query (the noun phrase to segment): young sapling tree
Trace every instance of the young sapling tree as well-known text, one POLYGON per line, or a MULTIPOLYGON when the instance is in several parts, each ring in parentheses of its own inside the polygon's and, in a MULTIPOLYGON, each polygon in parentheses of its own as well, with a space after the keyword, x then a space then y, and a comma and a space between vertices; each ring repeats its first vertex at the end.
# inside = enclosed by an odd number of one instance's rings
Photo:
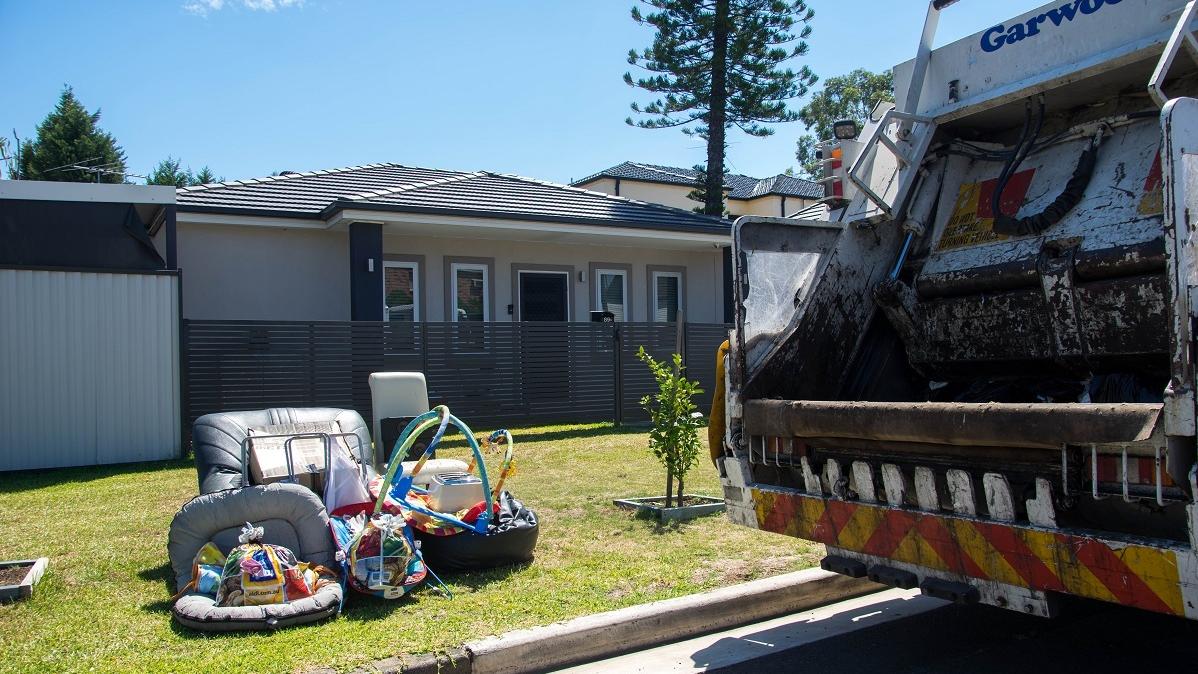
POLYGON ((693 399, 695 395, 703 393, 697 381, 685 378, 681 355, 672 354, 672 365, 655 360, 641 345, 636 356, 648 366, 658 387, 658 392, 641 398, 641 404, 650 416, 649 449, 662 464, 667 473, 665 499, 665 508, 672 507, 675 481, 677 485, 678 505, 683 505, 685 475, 696 463, 701 447, 698 430, 703 424, 703 417, 693 399))

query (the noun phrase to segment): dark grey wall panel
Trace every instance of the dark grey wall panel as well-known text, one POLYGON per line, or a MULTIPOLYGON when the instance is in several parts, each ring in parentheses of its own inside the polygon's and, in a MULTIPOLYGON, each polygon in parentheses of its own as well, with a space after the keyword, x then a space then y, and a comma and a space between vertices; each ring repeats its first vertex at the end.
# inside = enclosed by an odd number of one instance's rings
MULTIPOLYGON (((621 401, 625 421, 645 421, 639 398, 655 389, 647 368, 634 355, 641 344, 658 358, 666 358, 674 350, 678 331, 672 323, 621 323, 620 361, 612 323, 447 323, 188 321, 184 322, 188 425, 205 413, 284 406, 325 406, 355 409, 366 419, 373 418, 367 376, 376 371, 423 371, 427 378, 431 404, 448 404, 458 417, 481 428, 542 423, 609 421, 615 418, 617 401, 621 401), (622 362, 623 395, 617 397, 616 362, 622 362)), ((706 392, 696 401, 705 413, 710 408, 715 350, 729 326, 718 324, 687 324, 683 350, 691 377, 699 380, 706 392)))

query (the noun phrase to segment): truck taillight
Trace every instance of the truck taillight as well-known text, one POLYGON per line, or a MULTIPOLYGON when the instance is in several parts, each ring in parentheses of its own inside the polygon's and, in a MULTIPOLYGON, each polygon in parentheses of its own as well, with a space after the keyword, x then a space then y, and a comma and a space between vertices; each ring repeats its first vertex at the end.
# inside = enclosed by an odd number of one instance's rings
POLYGON ((836 146, 826 150, 827 156, 822 158, 823 172, 822 182, 824 186, 824 198, 842 199, 844 195, 843 183, 840 175, 842 171, 844 153, 842 147, 836 146))
POLYGON ((843 184, 841 179, 838 175, 842 167, 843 151, 842 147, 834 147, 831 152, 831 161, 829 162, 830 172, 832 179, 828 184, 831 192, 828 196, 839 198, 843 198, 843 184))

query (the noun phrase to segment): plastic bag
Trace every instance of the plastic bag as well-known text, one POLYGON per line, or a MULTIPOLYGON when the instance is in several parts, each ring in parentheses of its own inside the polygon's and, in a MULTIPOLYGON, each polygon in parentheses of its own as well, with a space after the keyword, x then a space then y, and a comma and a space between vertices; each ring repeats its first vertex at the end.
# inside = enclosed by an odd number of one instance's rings
POLYGON ((1088 383, 1085 402, 1106 403, 1128 402, 1141 403, 1159 403, 1163 401, 1163 393, 1167 382, 1167 378, 1131 373, 1096 374, 1088 383))
POLYGON ((327 510, 333 512, 346 505, 361 503, 370 500, 370 496, 362 482, 358 464, 336 443, 331 453, 330 464, 327 471, 324 499, 327 510))
POLYGON ((192 580, 173 597, 172 601, 189 591, 194 591, 198 593, 214 597, 217 593, 220 584, 223 568, 226 561, 225 556, 214 543, 208 541, 197 553, 193 561, 192 572, 192 580))
POLYGON ((196 578, 195 591, 208 596, 215 597, 219 588, 223 570, 223 566, 203 564, 196 567, 196 578))
POLYGON ((391 599, 407 594, 424 580, 427 571, 416 552, 416 545, 402 518, 388 514, 381 514, 370 517, 363 513, 353 516, 333 517, 331 522, 338 544, 344 551, 348 582, 355 589, 361 592, 391 599))
POLYGON ((263 530, 248 523, 238 540, 243 543, 232 550, 225 561, 219 587, 216 594, 216 605, 221 606, 252 606, 284 603, 312 595, 317 587, 318 575, 305 563, 300 563, 289 549, 281 546, 262 543, 263 530))

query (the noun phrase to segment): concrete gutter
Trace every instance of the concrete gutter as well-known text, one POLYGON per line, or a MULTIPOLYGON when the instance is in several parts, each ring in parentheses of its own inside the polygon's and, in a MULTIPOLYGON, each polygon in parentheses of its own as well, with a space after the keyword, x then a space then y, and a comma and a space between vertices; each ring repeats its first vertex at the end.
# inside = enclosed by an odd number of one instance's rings
POLYGON ((550 625, 513 631, 499 636, 472 641, 447 653, 388 658, 359 671, 386 674, 523 674, 541 672, 624 653, 802 611, 887 589, 866 579, 851 578, 814 568, 700 593, 582 617, 550 625))

